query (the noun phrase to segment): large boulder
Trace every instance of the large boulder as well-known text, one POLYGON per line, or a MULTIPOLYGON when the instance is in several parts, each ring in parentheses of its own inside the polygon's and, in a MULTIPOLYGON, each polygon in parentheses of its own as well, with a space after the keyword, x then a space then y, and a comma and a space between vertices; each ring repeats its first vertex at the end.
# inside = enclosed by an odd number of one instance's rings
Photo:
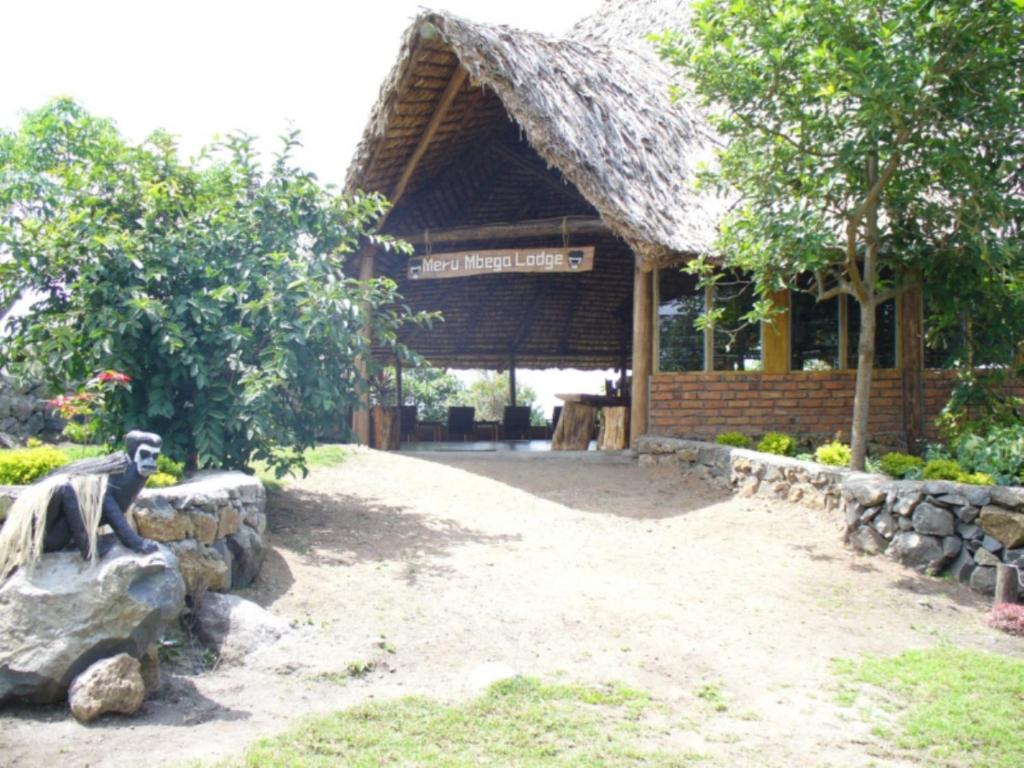
POLYGON ((895 535, 887 551, 888 555, 897 561, 921 571, 938 572, 956 553, 951 553, 943 547, 942 539, 934 536, 924 535, 914 532, 900 532, 895 535))
POLYGON ((166 625, 176 620, 184 608, 185 588, 175 555, 165 547, 150 555, 135 554, 118 544, 95 565, 83 560, 77 552, 63 552, 44 555, 34 569, 16 571, 0 588, 0 703, 13 700, 47 703, 62 701, 72 680, 98 660, 124 652, 137 659, 159 640, 166 625))
POLYGON ((222 662, 239 662, 258 650, 273 644, 291 631, 287 621, 274 615, 252 602, 234 595, 211 593, 205 594, 195 616, 195 630, 200 641, 217 651, 222 662))
POLYGON ((1010 511, 998 506, 991 505, 982 508, 980 516, 980 523, 985 532, 997 540, 1008 549, 1024 546, 1024 513, 1010 511))
POLYGON ((259 573, 266 555, 266 551, 261 538, 256 531, 247 525, 242 525, 239 531, 228 536, 226 540, 226 544, 232 555, 232 575, 231 580, 232 588, 238 589, 250 586, 259 573))
POLYGON ((144 701, 146 689, 139 661, 128 654, 123 653, 96 662, 74 680, 68 691, 68 700, 72 714, 79 722, 89 722, 104 714, 113 713, 131 715, 138 711, 144 701))

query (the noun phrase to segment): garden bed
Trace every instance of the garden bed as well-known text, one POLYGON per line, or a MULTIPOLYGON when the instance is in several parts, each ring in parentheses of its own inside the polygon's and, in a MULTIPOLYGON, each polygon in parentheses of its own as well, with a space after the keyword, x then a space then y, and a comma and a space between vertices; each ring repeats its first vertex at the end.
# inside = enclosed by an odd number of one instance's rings
POLYGON ((842 519, 847 543, 869 554, 883 553, 915 569, 935 575, 945 573, 987 595, 994 591, 996 565, 1002 562, 1024 568, 1024 488, 974 485, 938 480, 897 480, 881 475, 822 465, 814 462, 706 442, 646 435, 639 440, 637 448, 640 465, 675 464, 687 470, 698 470, 714 482, 727 484, 739 495, 767 497, 798 503, 837 514, 837 522, 842 519))

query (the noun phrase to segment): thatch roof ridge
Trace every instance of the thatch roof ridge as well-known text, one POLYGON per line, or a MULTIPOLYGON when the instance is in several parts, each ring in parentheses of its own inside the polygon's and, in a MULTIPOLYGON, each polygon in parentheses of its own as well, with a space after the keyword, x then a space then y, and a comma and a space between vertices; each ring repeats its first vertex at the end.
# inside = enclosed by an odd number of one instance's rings
POLYGON ((596 209, 607 224, 643 256, 657 257, 670 253, 698 253, 710 247, 721 206, 716 198, 695 193, 691 182, 698 163, 711 159, 714 137, 699 112, 685 103, 670 104, 668 94, 671 72, 649 52, 630 46, 613 46, 589 41, 587 37, 561 39, 499 25, 478 24, 445 12, 426 12, 417 17, 405 36, 399 61, 384 84, 349 172, 346 188, 353 190, 372 161, 374 143, 382 139, 397 104, 400 83, 413 72, 413 54, 423 29, 433 28, 474 80, 496 93, 510 116, 519 124, 529 144, 551 166, 556 167, 596 209))

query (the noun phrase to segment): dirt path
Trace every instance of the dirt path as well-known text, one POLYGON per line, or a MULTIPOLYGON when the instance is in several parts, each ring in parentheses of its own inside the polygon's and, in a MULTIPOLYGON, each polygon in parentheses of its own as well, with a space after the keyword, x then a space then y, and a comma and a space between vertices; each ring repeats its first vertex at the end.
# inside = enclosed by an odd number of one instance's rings
POLYGON ((888 654, 945 641, 1024 656, 1024 642, 997 634, 983 626, 985 602, 961 587, 916 575, 883 559, 857 556, 842 546, 835 521, 798 506, 732 498, 668 467, 640 468, 626 457, 595 454, 388 454, 360 451, 338 468, 316 472, 273 500, 269 541, 273 548, 257 587, 242 593, 299 626, 292 640, 237 667, 220 667, 203 676, 169 675, 163 692, 134 720, 109 719, 90 727, 77 726, 60 708, 22 709, 0 715, 0 764, 39 766, 172 764, 236 754, 251 740, 284 729, 295 716, 413 692, 450 700, 473 694, 496 677, 514 673, 592 681, 619 680, 646 689, 669 705, 668 743, 708 755, 710 765, 755 766, 893 766, 910 764, 878 745, 854 710, 837 706, 830 659, 868 653, 888 654), (718 713, 696 693, 707 685, 720 693, 727 709, 718 713), (363 679, 346 678, 348 664, 371 661, 378 667, 363 679))

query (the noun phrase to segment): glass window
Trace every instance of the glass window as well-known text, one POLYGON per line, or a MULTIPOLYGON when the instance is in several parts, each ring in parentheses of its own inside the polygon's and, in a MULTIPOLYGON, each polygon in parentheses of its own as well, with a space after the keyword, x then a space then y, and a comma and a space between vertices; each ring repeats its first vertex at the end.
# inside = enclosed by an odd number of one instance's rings
MULTIPOLYGON (((897 316, 895 299, 891 299, 876 308, 875 358, 874 365, 878 368, 896 368, 896 334, 897 316)), ((860 306, 854 297, 847 295, 847 323, 848 335, 847 368, 857 368, 857 352, 860 334, 861 318, 860 306)))
POLYGON ((814 296, 806 292, 791 291, 791 371, 833 370, 840 368, 839 303, 835 298, 818 303, 814 296))
POLYGON ((700 371, 704 369, 704 333, 695 328, 694 323, 699 316, 705 312, 705 290, 697 286, 697 279, 676 269, 667 269, 659 271, 658 282, 659 371, 667 372, 700 371))
POLYGON ((753 309, 756 297, 753 285, 749 283, 716 285, 714 295, 714 306, 725 310, 720 320, 715 326, 713 340, 713 370, 749 371, 762 369, 761 329, 759 322, 745 323, 741 318, 753 309))

